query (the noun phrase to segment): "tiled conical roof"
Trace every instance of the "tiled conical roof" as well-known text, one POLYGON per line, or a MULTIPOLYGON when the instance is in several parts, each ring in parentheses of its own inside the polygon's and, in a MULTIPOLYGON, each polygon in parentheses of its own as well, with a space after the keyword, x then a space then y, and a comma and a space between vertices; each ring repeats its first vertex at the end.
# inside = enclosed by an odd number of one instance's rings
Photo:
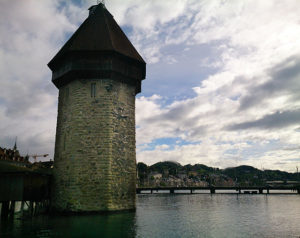
POLYGON ((111 51, 116 52, 132 59, 140 62, 145 63, 143 59, 128 39, 122 30, 116 22, 113 17, 108 11, 102 3, 91 7, 89 16, 55 56, 48 64, 51 69, 55 65, 57 60, 61 59, 63 56, 69 53, 92 52, 96 52, 111 51))

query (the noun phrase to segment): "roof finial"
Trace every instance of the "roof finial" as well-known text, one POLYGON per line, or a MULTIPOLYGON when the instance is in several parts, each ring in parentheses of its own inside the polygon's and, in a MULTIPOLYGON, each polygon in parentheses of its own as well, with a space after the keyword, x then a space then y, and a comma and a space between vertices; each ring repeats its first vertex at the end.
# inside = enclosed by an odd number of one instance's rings
POLYGON ((97 4, 102 3, 104 6, 105 4, 105 0, 97 0, 97 4))

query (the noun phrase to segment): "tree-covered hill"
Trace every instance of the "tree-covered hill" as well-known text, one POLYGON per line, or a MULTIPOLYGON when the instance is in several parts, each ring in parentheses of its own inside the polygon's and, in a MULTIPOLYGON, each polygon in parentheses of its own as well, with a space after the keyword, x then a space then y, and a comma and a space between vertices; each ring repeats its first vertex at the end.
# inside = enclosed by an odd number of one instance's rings
POLYGON ((140 179, 148 178, 147 177, 149 174, 155 172, 160 173, 164 175, 166 174, 174 176, 178 176, 180 174, 185 174, 189 177, 190 171, 194 171, 200 179, 205 179, 207 180, 213 177, 213 178, 220 177, 234 180, 237 184, 262 185, 269 181, 295 181, 299 180, 299 174, 295 173, 289 173, 284 171, 276 170, 260 170, 254 167, 246 165, 241 165, 241 166, 222 169, 211 167, 201 164, 197 164, 193 165, 189 164, 183 166, 179 163, 170 161, 165 162, 159 162, 149 166, 143 163, 138 163, 137 167, 140 179))

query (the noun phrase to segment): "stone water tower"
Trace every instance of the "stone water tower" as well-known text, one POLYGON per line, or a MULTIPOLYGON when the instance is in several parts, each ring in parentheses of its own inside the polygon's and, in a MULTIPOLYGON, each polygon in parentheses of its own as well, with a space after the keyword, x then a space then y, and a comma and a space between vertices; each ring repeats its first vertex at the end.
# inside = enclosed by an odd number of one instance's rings
POLYGON ((101 2, 97 5, 90 7, 88 17, 49 63, 49 67, 52 71, 52 81, 59 90, 57 123, 55 149, 52 206, 56 211, 85 212, 123 210, 135 208, 136 170, 135 133, 135 95, 141 91, 141 81, 145 78, 146 64, 114 19, 101 2))

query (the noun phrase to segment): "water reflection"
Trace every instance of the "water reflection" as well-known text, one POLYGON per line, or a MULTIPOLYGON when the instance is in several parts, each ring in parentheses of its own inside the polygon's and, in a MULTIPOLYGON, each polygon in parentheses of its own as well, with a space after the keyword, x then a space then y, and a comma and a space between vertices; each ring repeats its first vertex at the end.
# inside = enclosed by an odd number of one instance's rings
POLYGON ((224 237, 300 237, 300 195, 263 195, 259 194, 253 195, 216 194, 212 195, 208 194, 192 194, 188 195, 178 194, 141 194, 137 196, 137 208, 136 212, 132 212, 104 215, 60 216, 41 216, 25 220, 15 219, 0 223, 0 237, 89 237, 112 238, 116 237, 159 238, 180 238, 211 237, 215 238, 224 237))
POLYGON ((216 194, 212 195, 206 194, 195 194, 189 195, 171 194, 157 194, 153 195, 140 195, 138 198, 138 203, 136 219, 137 237, 166 238, 177 238, 214 237, 212 238, 227 237, 300 237, 300 229, 299 225, 300 219, 300 196, 296 195, 244 195, 216 194))
POLYGON ((135 212, 126 212, 107 215, 96 215, 62 216, 38 216, 31 219, 21 220, 16 218, 11 220, 1 221, 0 228, 0 237, 113 237, 120 237, 131 238, 136 236, 135 231, 135 212))

